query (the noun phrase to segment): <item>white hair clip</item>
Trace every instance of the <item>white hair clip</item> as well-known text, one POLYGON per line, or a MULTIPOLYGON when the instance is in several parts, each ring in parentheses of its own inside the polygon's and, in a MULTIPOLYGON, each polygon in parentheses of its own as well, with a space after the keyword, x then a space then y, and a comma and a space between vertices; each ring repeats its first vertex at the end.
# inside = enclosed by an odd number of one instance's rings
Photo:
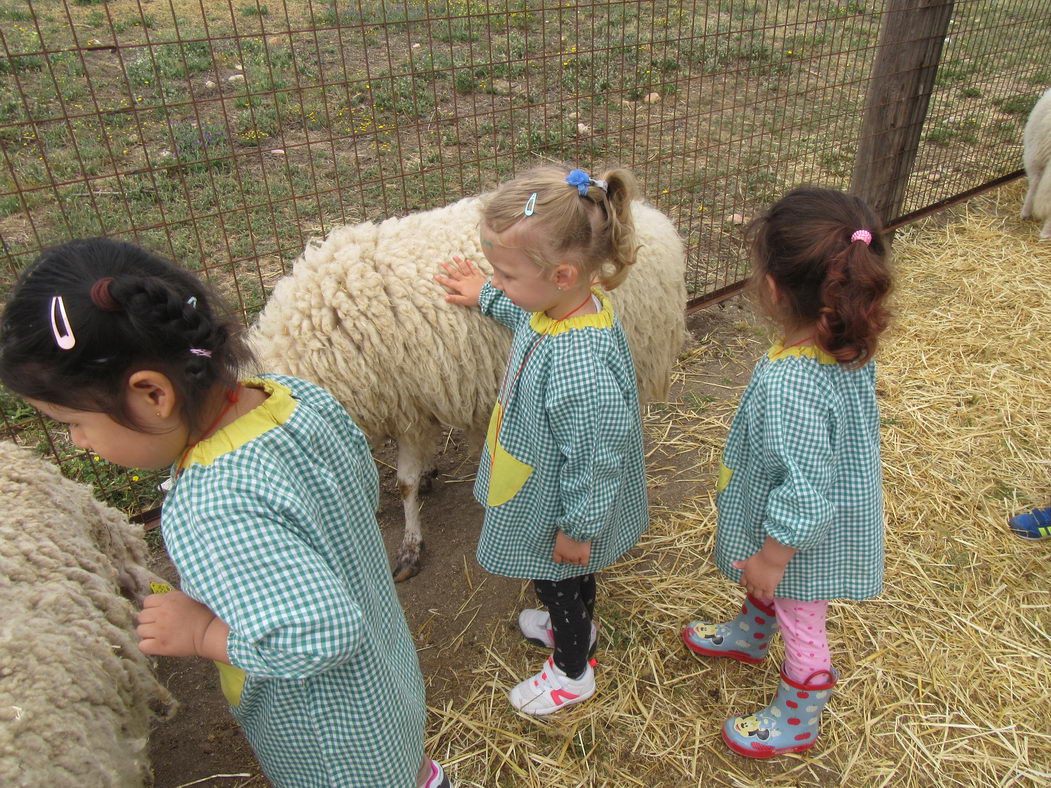
POLYGON ((531 194, 525 205, 524 212, 524 216, 530 216, 534 214, 537 197, 537 193, 535 192, 531 194))
POLYGON ((63 350, 71 350, 75 345, 75 338, 65 310, 63 298, 59 295, 51 298, 50 309, 50 319, 54 339, 58 347, 63 350), (61 330, 58 324, 59 318, 61 322, 61 330))

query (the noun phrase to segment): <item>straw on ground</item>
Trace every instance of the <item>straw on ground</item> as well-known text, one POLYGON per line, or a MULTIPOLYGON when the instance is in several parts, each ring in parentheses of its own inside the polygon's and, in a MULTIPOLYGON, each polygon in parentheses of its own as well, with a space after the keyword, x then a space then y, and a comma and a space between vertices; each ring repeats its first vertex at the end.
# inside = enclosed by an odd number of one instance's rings
POLYGON ((1038 242, 1035 228, 1014 218, 1021 200, 1020 184, 943 217, 899 233, 895 243, 897 266, 896 321, 879 354, 887 524, 886 591, 866 603, 834 603, 830 611, 830 641, 842 679, 826 714, 820 741, 810 753, 757 764, 728 753, 718 734, 724 717, 765 705, 776 686, 780 647, 762 667, 693 658, 681 645, 678 628, 692 618, 725 616, 742 596, 711 563, 715 520, 711 485, 739 386, 696 407, 697 370, 727 355, 750 364, 757 354, 754 322, 744 323, 732 345, 701 339, 681 362, 672 403, 649 410, 650 476, 691 481, 690 493, 672 507, 655 509, 655 523, 630 558, 601 577, 602 644, 596 698, 553 718, 535 720, 514 714, 506 700, 506 689, 534 670, 539 652, 517 641, 509 627, 493 632, 483 658, 462 668, 463 697, 433 706, 428 747, 462 786, 545 788, 577 786, 825 785, 1014 786, 1051 782, 1051 596, 1051 542, 1026 543, 1008 534, 1005 518, 1019 508, 1048 504, 1051 463, 1051 391, 1046 342, 1051 333, 1051 244, 1038 242))

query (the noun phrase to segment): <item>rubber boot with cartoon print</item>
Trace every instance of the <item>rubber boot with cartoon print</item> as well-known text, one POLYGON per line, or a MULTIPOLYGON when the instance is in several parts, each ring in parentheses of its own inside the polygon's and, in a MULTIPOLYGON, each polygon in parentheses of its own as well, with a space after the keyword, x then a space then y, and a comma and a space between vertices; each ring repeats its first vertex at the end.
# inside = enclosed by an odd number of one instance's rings
POLYGON ((722 733, 725 743, 737 754, 752 758, 766 758, 807 750, 813 746, 818 736, 821 714, 839 677, 833 670, 816 671, 803 682, 796 682, 787 677, 782 666, 781 681, 775 698, 766 708, 753 714, 729 718, 724 724, 722 733))
POLYGON ((766 657, 771 635, 778 630, 775 610, 771 604, 765 603, 749 595, 745 600, 737 617, 725 623, 714 624, 703 621, 694 621, 682 629, 682 638, 687 647, 699 654, 715 657, 726 657, 751 664, 759 664, 766 657))

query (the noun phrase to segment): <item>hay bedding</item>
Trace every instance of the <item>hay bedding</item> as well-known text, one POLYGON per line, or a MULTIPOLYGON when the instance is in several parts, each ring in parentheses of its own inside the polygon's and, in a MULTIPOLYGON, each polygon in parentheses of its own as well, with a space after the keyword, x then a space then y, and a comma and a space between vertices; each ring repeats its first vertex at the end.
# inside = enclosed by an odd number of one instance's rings
POLYGON ((1051 780, 1051 671, 1046 657, 1051 639, 1051 542, 1026 543, 1007 533, 1004 519, 1018 508, 1048 504, 1051 493, 1051 391, 1046 339, 1051 335, 1051 243, 1038 243, 1036 227, 1015 220, 1022 189, 1017 184, 939 220, 898 233, 896 321, 880 355, 887 524, 887 588, 880 598, 864 603, 835 603, 830 612, 830 642, 842 679, 824 720, 822 737, 811 753, 754 763, 728 753, 718 734, 723 717, 764 705, 776 686, 780 644, 762 667, 692 657, 679 642, 678 628, 693 616, 720 617, 732 610, 741 595, 711 565, 715 522, 711 484, 739 386, 724 400, 696 408, 703 371, 728 353, 750 364, 759 351, 752 324, 740 326, 732 345, 703 340, 683 359, 675 392, 679 401, 649 409, 650 471, 655 481, 693 455, 697 466, 685 465, 690 493, 673 507, 655 510, 655 524, 628 561, 604 573, 599 607, 603 628, 598 694, 589 702, 545 721, 515 716, 505 699, 506 690, 537 667, 543 653, 519 643, 509 628, 493 633, 483 662, 463 665, 460 680, 471 687, 467 701, 433 709, 429 750, 446 764, 459 786, 678 786, 707 785, 986 786, 1047 785, 1051 780))

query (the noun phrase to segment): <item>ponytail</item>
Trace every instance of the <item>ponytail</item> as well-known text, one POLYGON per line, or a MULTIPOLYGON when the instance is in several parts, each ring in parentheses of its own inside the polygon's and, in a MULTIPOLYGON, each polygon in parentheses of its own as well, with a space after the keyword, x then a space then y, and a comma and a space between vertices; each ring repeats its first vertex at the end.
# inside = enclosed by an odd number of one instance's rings
POLYGON ((599 281, 606 290, 613 290, 623 282, 636 260, 638 247, 636 243, 634 226, 631 214, 631 204, 637 192, 637 183, 633 175, 625 169, 616 169, 603 173, 601 179, 607 183, 607 190, 589 189, 589 198, 594 190, 600 192, 599 199, 603 208, 604 220, 596 239, 605 247, 603 255, 606 259, 598 273, 599 281))
POLYGON ((883 258, 875 254, 869 245, 855 240, 842 252, 831 259, 821 291, 822 308, 816 324, 815 337, 817 344, 842 363, 858 367, 867 363, 875 353, 879 336, 888 326, 889 316, 883 302, 890 288, 890 278, 883 258))
POLYGON ((859 366, 868 362, 875 353, 879 337, 890 321, 884 302, 891 289, 891 276, 880 222, 862 199, 839 191, 809 187, 792 190, 749 228, 754 271, 753 281, 763 293, 762 278, 771 276, 783 298, 774 310, 785 323, 814 324, 816 344, 843 364, 859 366))

